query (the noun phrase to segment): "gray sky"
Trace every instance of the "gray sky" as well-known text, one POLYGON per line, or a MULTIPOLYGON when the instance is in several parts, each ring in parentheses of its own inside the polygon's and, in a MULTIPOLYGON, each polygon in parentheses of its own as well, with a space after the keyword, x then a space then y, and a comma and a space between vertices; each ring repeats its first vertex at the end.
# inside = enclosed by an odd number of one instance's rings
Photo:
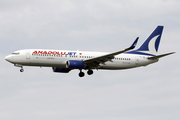
POLYGON ((180 40, 180 0, 75 0, 53 0, 49 1, 45 0, 0 0, 0 68, 0 120, 7 120, 72 120, 117 120, 121 119, 126 120, 179 120, 180 106, 180 63, 179 50, 180 40), (176 51, 177 53, 163 58, 157 63, 144 67, 127 70, 111 71, 97 71, 91 76, 86 75, 83 79, 78 77, 79 70, 72 71, 68 74, 61 74, 53 73, 51 68, 25 67, 25 73, 20 73, 18 68, 9 63, 4 60, 5 56, 17 50, 29 48, 39 48, 56 49, 71 50, 100 51, 112 52, 124 49, 133 43, 136 37, 140 37, 137 48, 144 42, 144 41, 159 24, 165 26, 159 50, 159 54, 176 51))

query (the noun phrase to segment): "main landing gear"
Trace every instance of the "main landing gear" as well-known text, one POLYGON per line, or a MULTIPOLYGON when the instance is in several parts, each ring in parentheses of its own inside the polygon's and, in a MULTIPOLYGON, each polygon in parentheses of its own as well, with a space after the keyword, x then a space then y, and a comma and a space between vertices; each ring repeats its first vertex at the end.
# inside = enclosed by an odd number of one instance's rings
MULTIPOLYGON (((79 77, 84 77, 85 73, 83 72, 81 71, 83 70, 80 70, 79 77)), ((93 70, 89 69, 87 72, 88 75, 92 75, 93 74, 93 70)))
POLYGON ((79 77, 84 77, 85 73, 81 71, 80 70, 79 77))
POLYGON ((88 70, 87 73, 88 75, 92 75, 93 74, 93 70, 88 70))

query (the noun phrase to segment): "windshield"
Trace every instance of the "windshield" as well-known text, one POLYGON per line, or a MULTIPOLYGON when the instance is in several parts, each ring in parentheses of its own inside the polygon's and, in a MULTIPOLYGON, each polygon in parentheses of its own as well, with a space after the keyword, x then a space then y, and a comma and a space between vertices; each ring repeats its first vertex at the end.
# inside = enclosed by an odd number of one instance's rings
POLYGON ((18 52, 14 53, 11 54, 15 55, 19 55, 21 53, 16 53, 18 52))

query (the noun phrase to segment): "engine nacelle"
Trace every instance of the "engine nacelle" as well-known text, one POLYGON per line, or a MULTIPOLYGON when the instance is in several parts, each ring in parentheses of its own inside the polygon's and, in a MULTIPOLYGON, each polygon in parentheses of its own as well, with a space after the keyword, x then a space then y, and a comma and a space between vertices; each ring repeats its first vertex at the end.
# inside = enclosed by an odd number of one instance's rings
POLYGON ((68 60, 66 63, 66 68, 75 69, 83 69, 84 67, 84 62, 83 61, 73 60, 68 60))
POLYGON ((53 71, 54 72, 67 73, 71 70, 69 69, 58 67, 52 67, 53 71))

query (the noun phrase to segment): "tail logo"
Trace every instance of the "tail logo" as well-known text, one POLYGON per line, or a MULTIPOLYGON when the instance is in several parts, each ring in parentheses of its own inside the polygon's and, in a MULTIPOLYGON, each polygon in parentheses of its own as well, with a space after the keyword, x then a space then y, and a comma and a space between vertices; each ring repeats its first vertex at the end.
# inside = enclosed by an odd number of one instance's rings
POLYGON ((157 38, 161 35, 158 35, 154 37, 149 41, 148 47, 149 51, 137 51, 140 52, 149 54, 153 54, 156 55, 157 51, 156 50, 155 45, 157 38))

